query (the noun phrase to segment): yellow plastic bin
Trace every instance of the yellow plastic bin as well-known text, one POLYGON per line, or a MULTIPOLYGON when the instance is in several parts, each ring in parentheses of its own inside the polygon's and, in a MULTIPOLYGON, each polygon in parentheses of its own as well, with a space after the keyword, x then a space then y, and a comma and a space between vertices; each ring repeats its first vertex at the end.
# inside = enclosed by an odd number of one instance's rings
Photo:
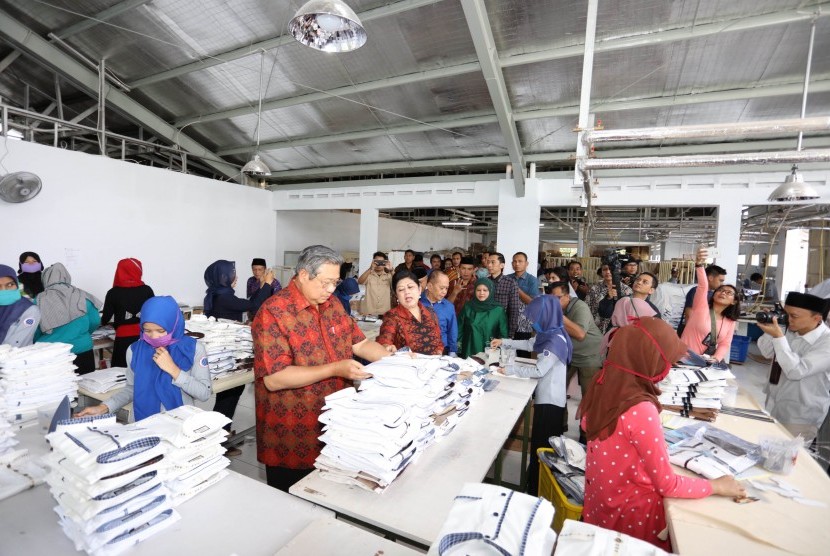
MULTIPOLYGON (((555 509, 555 514, 552 527, 558 535, 561 530, 566 519, 579 520, 582 514, 583 506, 570 503, 558 484, 546 463, 539 457, 539 475, 538 492, 539 496, 548 500, 552 503, 555 509)), ((537 458, 543 452, 553 453, 553 448, 539 448, 537 451, 537 458)))

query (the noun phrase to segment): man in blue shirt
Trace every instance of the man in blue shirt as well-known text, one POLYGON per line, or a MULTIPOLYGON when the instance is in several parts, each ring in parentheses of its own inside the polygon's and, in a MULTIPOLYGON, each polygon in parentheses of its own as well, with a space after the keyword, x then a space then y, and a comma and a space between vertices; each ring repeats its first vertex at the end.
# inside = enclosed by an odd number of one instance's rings
POLYGON ((455 355, 457 351, 458 328, 454 304, 445 299, 449 286, 449 279, 443 271, 435 270, 429 276, 426 288, 421 297, 421 302, 424 306, 433 310, 438 318, 442 338, 445 348, 445 354, 455 355))
POLYGON ((540 295, 538 279, 534 276, 526 271, 528 263, 527 256, 524 252, 517 252, 512 259, 512 267, 515 273, 507 275, 516 281, 519 289, 519 297, 522 303, 526 305, 530 303, 532 299, 540 295))

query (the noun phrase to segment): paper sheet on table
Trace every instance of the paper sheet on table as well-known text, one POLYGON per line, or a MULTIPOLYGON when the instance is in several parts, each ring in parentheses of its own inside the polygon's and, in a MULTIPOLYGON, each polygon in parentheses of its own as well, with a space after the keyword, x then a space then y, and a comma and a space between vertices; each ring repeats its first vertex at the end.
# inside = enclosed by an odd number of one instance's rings
MULTIPOLYGON (((720 504, 716 515, 697 510, 692 502, 683 506, 673 505, 669 511, 674 530, 682 526, 681 522, 724 530, 730 530, 759 542, 789 553, 800 554, 826 554, 830 541, 830 530, 827 526, 830 521, 830 508, 811 508, 806 513, 804 506, 794 501, 778 497, 774 502, 761 502, 739 505, 727 500, 720 504)), ((698 542, 706 542, 703 537, 698 542)))

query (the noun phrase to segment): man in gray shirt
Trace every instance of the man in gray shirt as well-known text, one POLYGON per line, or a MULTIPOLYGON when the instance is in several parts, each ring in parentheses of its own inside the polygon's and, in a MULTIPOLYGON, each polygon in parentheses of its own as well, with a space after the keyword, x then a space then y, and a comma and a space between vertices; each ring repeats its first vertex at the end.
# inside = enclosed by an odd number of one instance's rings
MULTIPOLYGON (((565 328, 572 341, 573 347, 572 358, 567 370, 566 389, 572 378, 576 373, 584 397, 594 376, 600 369, 603 363, 600 354, 600 346, 602 339, 602 335, 595 323, 589 306, 584 301, 570 295, 567 282, 557 282, 550 285, 548 289, 551 295, 558 297, 563 311, 565 328)), ((580 437, 583 441, 584 433, 580 432, 580 437)))

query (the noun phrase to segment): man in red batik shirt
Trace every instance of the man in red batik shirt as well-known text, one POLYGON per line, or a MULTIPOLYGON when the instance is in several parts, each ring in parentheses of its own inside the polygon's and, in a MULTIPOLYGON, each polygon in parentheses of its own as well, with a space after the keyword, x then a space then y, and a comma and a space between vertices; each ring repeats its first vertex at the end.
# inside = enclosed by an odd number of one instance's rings
POLYGON ((255 387, 257 460, 266 465, 267 484, 284 491, 311 472, 322 445, 318 439, 321 433, 321 425, 318 420, 325 396, 351 385, 351 381, 369 377, 362 364, 352 358, 354 354, 368 361, 375 361, 390 353, 387 348, 367 339, 332 293, 339 283, 339 271, 343 258, 328 247, 317 245, 304 248, 298 260, 295 277, 288 286, 268 299, 257 314, 252 325, 255 361, 255 387))

